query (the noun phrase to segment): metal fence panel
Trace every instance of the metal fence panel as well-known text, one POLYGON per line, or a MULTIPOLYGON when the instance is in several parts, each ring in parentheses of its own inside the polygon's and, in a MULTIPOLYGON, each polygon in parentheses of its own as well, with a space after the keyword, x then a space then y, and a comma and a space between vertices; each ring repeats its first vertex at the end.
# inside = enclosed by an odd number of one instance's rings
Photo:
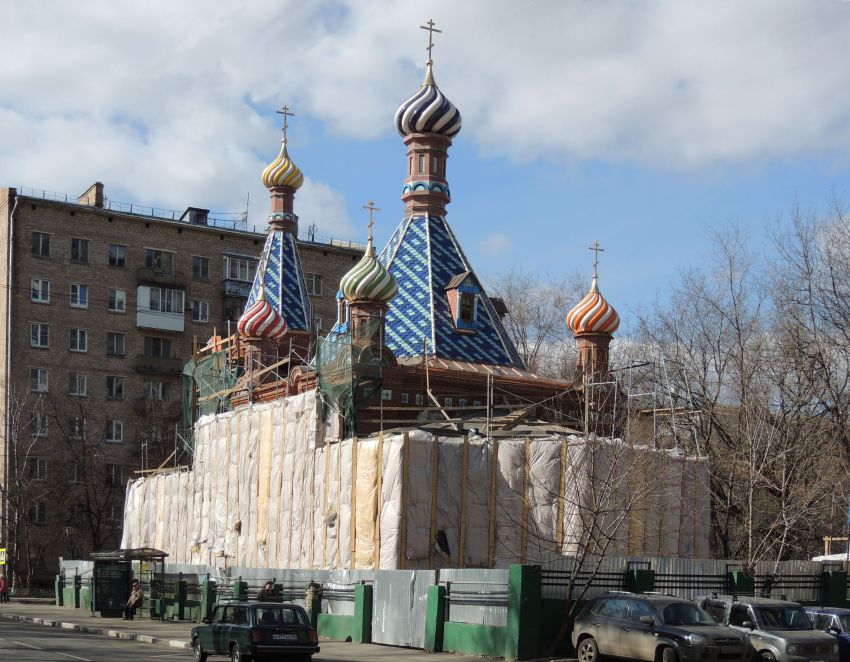
POLYGON ((374 643, 420 648, 424 648, 425 623, 427 608, 427 589, 436 582, 436 572, 429 570, 383 570, 374 572, 373 612, 372 623, 372 638, 374 643))
POLYGON ((505 626, 507 621, 507 599, 509 570, 505 569, 444 569, 439 571, 439 582, 448 586, 447 595, 448 601, 446 619, 453 622, 505 626))

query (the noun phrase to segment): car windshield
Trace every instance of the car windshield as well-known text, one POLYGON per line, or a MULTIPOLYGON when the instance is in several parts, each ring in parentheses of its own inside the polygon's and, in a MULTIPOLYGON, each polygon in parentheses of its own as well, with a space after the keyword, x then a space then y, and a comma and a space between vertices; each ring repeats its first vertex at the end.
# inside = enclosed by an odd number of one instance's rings
POLYGON ((696 605, 690 603, 682 602, 680 603, 671 603, 664 607, 662 614, 664 623, 668 625, 685 626, 702 626, 715 625, 713 619, 704 611, 696 605))
POLYGON ((763 606, 757 606, 755 611, 760 629, 771 631, 794 630, 813 630, 812 626, 804 610, 798 606, 777 606, 773 607, 763 606))
POLYGON ((256 615, 257 623, 263 625, 290 625, 294 624, 301 625, 306 625, 301 611, 290 607, 274 606, 276 607, 256 607, 256 615))

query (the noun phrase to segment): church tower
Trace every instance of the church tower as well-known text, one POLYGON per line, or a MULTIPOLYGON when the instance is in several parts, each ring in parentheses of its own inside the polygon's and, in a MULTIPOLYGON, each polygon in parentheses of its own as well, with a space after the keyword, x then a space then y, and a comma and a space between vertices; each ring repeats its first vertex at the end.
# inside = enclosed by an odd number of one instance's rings
POLYGON ((297 247, 298 218, 294 211, 294 195, 304 182, 303 174, 290 158, 287 149, 287 134, 289 110, 285 105, 279 113, 284 117, 283 133, 280 151, 276 159, 266 167, 262 174, 263 183, 269 189, 271 210, 268 217, 268 234, 246 308, 237 325, 241 337, 250 344, 261 346, 270 351, 278 344, 292 342, 294 346, 304 348, 308 347, 311 322, 311 310, 297 247))
POLYGON ((619 317, 616 311, 601 294, 598 284, 598 253, 603 250, 596 241, 591 249, 595 252, 593 280, 588 294, 574 307, 569 312, 566 319, 567 325, 576 337, 578 353, 577 368, 579 373, 587 378, 607 374, 609 367, 609 346, 614 333, 619 325, 619 317))

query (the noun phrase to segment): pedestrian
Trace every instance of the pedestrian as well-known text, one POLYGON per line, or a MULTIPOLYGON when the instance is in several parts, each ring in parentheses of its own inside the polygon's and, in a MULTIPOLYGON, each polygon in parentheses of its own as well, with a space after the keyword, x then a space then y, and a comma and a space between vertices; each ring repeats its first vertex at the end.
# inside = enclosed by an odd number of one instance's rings
POLYGON ((136 609, 142 606, 144 595, 138 579, 133 579, 131 586, 131 592, 124 609, 123 620, 133 620, 136 609))
POLYGON ((267 581, 263 587, 258 593, 257 600, 273 600, 275 597, 275 592, 274 587, 272 581, 267 581))
POLYGON ((7 603, 9 598, 8 593, 8 583, 4 574, 0 574, 0 603, 7 603))

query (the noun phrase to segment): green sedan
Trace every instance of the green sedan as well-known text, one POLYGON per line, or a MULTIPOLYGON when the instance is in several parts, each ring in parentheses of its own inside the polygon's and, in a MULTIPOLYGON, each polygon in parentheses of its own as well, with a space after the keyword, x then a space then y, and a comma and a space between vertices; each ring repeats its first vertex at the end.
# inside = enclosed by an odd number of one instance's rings
POLYGON ((229 655, 232 662, 244 662, 248 660, 298 660, 302 662, 310 662, 312 655, 319 652, 317 631, 311 627, 306 611, 298 605, 267 602, 230 602, 216 606, 211 618, 202 620, 204 624, 191 629, 191 643, 196 662, 204 662, 209 655, 229 655))

